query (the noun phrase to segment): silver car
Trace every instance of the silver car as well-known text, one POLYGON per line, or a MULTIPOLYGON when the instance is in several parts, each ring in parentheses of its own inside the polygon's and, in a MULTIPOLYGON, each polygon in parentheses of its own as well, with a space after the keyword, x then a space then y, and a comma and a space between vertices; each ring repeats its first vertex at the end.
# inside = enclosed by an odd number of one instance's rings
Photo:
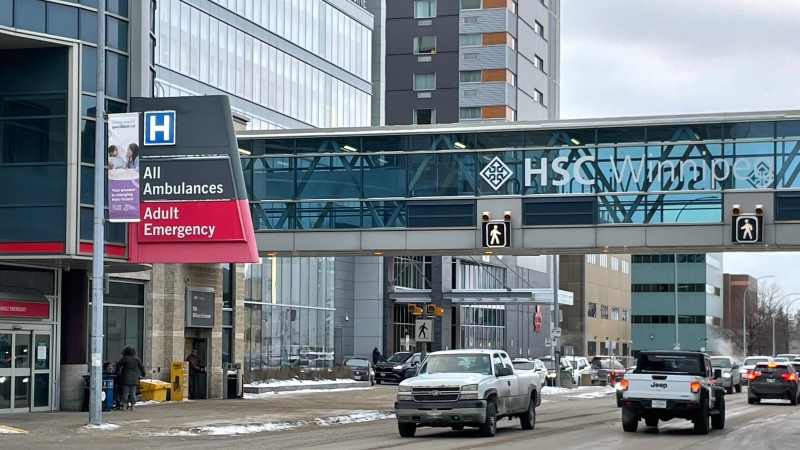
POLYGON ((737 363, 733 358, 726 356, 715 356, 710 358, 716 385, 722 387, 726 390, 726 394, 733 394, 734 390, 740 394, 742 387, 742 374, 737 363))

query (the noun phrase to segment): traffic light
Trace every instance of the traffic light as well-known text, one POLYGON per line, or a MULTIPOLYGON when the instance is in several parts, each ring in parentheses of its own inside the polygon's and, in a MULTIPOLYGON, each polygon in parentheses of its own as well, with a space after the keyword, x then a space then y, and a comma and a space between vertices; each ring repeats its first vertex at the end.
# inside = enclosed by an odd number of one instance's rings
POLYGON ((413 315, 421 315, 423 311, 422 308, 415 304, 407 304, 408 312, 413 315))
POLYGON ((427 314, 430 316, 441 316, 443 312, 443 308, 440 307, 433 304, 428 304, 427 307, 427 314))

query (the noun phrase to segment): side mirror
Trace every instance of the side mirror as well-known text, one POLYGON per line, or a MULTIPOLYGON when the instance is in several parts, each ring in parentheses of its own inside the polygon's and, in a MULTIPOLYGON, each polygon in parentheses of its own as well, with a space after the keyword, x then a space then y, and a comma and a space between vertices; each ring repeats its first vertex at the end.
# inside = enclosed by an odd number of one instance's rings
POLYGON ((498 377, 514 375, 512 370, 505 367, 501 368, 496 371, 496 376, 498 377))

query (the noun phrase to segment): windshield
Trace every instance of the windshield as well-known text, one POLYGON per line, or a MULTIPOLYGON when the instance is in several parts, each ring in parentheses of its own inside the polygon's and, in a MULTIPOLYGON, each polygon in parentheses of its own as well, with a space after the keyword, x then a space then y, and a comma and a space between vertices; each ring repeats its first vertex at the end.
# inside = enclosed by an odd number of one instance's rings
POLYGON ((635 373, 648 372, 669 372, 693 374, 701 375, 704 374, 704 366, 702 357, 695 355, 667 354, 648 354, 640 356, 635 373))
POLYGON ((404 362, 412 356, 412 354, 410 353, 403 352, 399 352, 390 356, 387 360, 389 362, 397 363, 398 362, 404 362))
POLYGON ((744 365, 752 366, 762 362, 768 362, 769 360, 768 358, 764 357, 753 357, 749 358, 746 358, 743 364, 744 365))
POLYGON ((545 367, 549 370, 554 370, 555 368, 555 362, 552 360, 542 360, 543 363, 545 367))
POLYGON ((514 368, 520 370, 532 370, 536 367, 535 366, 533 361, 513 361, 512 363, 514 368))
POLYGON ((730 359, 726 358, 711 358, 712 367, 719 368, 731 368, 732 366, 730 359))
POLYGON ((418 373, 421 374, 452 373, 470 373, 488 375, 492 374, 490 355, 480 354, 473 355, 465 354, 457 355, 432 355, 428 357, 418 373))
POLYGON ((344 362, 345 367, 346 366, 355 367, 368 367, 369 365, 368 361, 363 359, 349 359, 344 362))
MULTIPOLYGON (((593 364, 593 368, 598 369, 610 369, 611 367, 611 361, 609 360, 598 360, 593 364)), ((624 366, 619 362, 615 361, 614 364, 614 369, 619 370, 624 370, 624 366)))

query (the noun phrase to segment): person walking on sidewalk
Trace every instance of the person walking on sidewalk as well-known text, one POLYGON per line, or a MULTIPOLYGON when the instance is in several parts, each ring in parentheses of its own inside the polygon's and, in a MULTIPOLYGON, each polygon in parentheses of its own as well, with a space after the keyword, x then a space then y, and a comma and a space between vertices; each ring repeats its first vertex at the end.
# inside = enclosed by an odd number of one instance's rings
POLYGON ((136 402, 136 394, 139 378, 145 376, 145 369, 141 359, 137 356, 135 348, 131 346, 126 346, 122 352, 122 357, 117 364, 117 373, 120 378, 120 384, 122 387, 122 404, 126 405, 126 410, 133 410, 136 402))
POLYGON ((192 349, 191 354, 186 359, 189 365, 189 399, 196 399, 197 391, 197 387, 199 383, 199 377, 198 375, 205 372, 205 366, 199 362, 197 349, 192 349))

